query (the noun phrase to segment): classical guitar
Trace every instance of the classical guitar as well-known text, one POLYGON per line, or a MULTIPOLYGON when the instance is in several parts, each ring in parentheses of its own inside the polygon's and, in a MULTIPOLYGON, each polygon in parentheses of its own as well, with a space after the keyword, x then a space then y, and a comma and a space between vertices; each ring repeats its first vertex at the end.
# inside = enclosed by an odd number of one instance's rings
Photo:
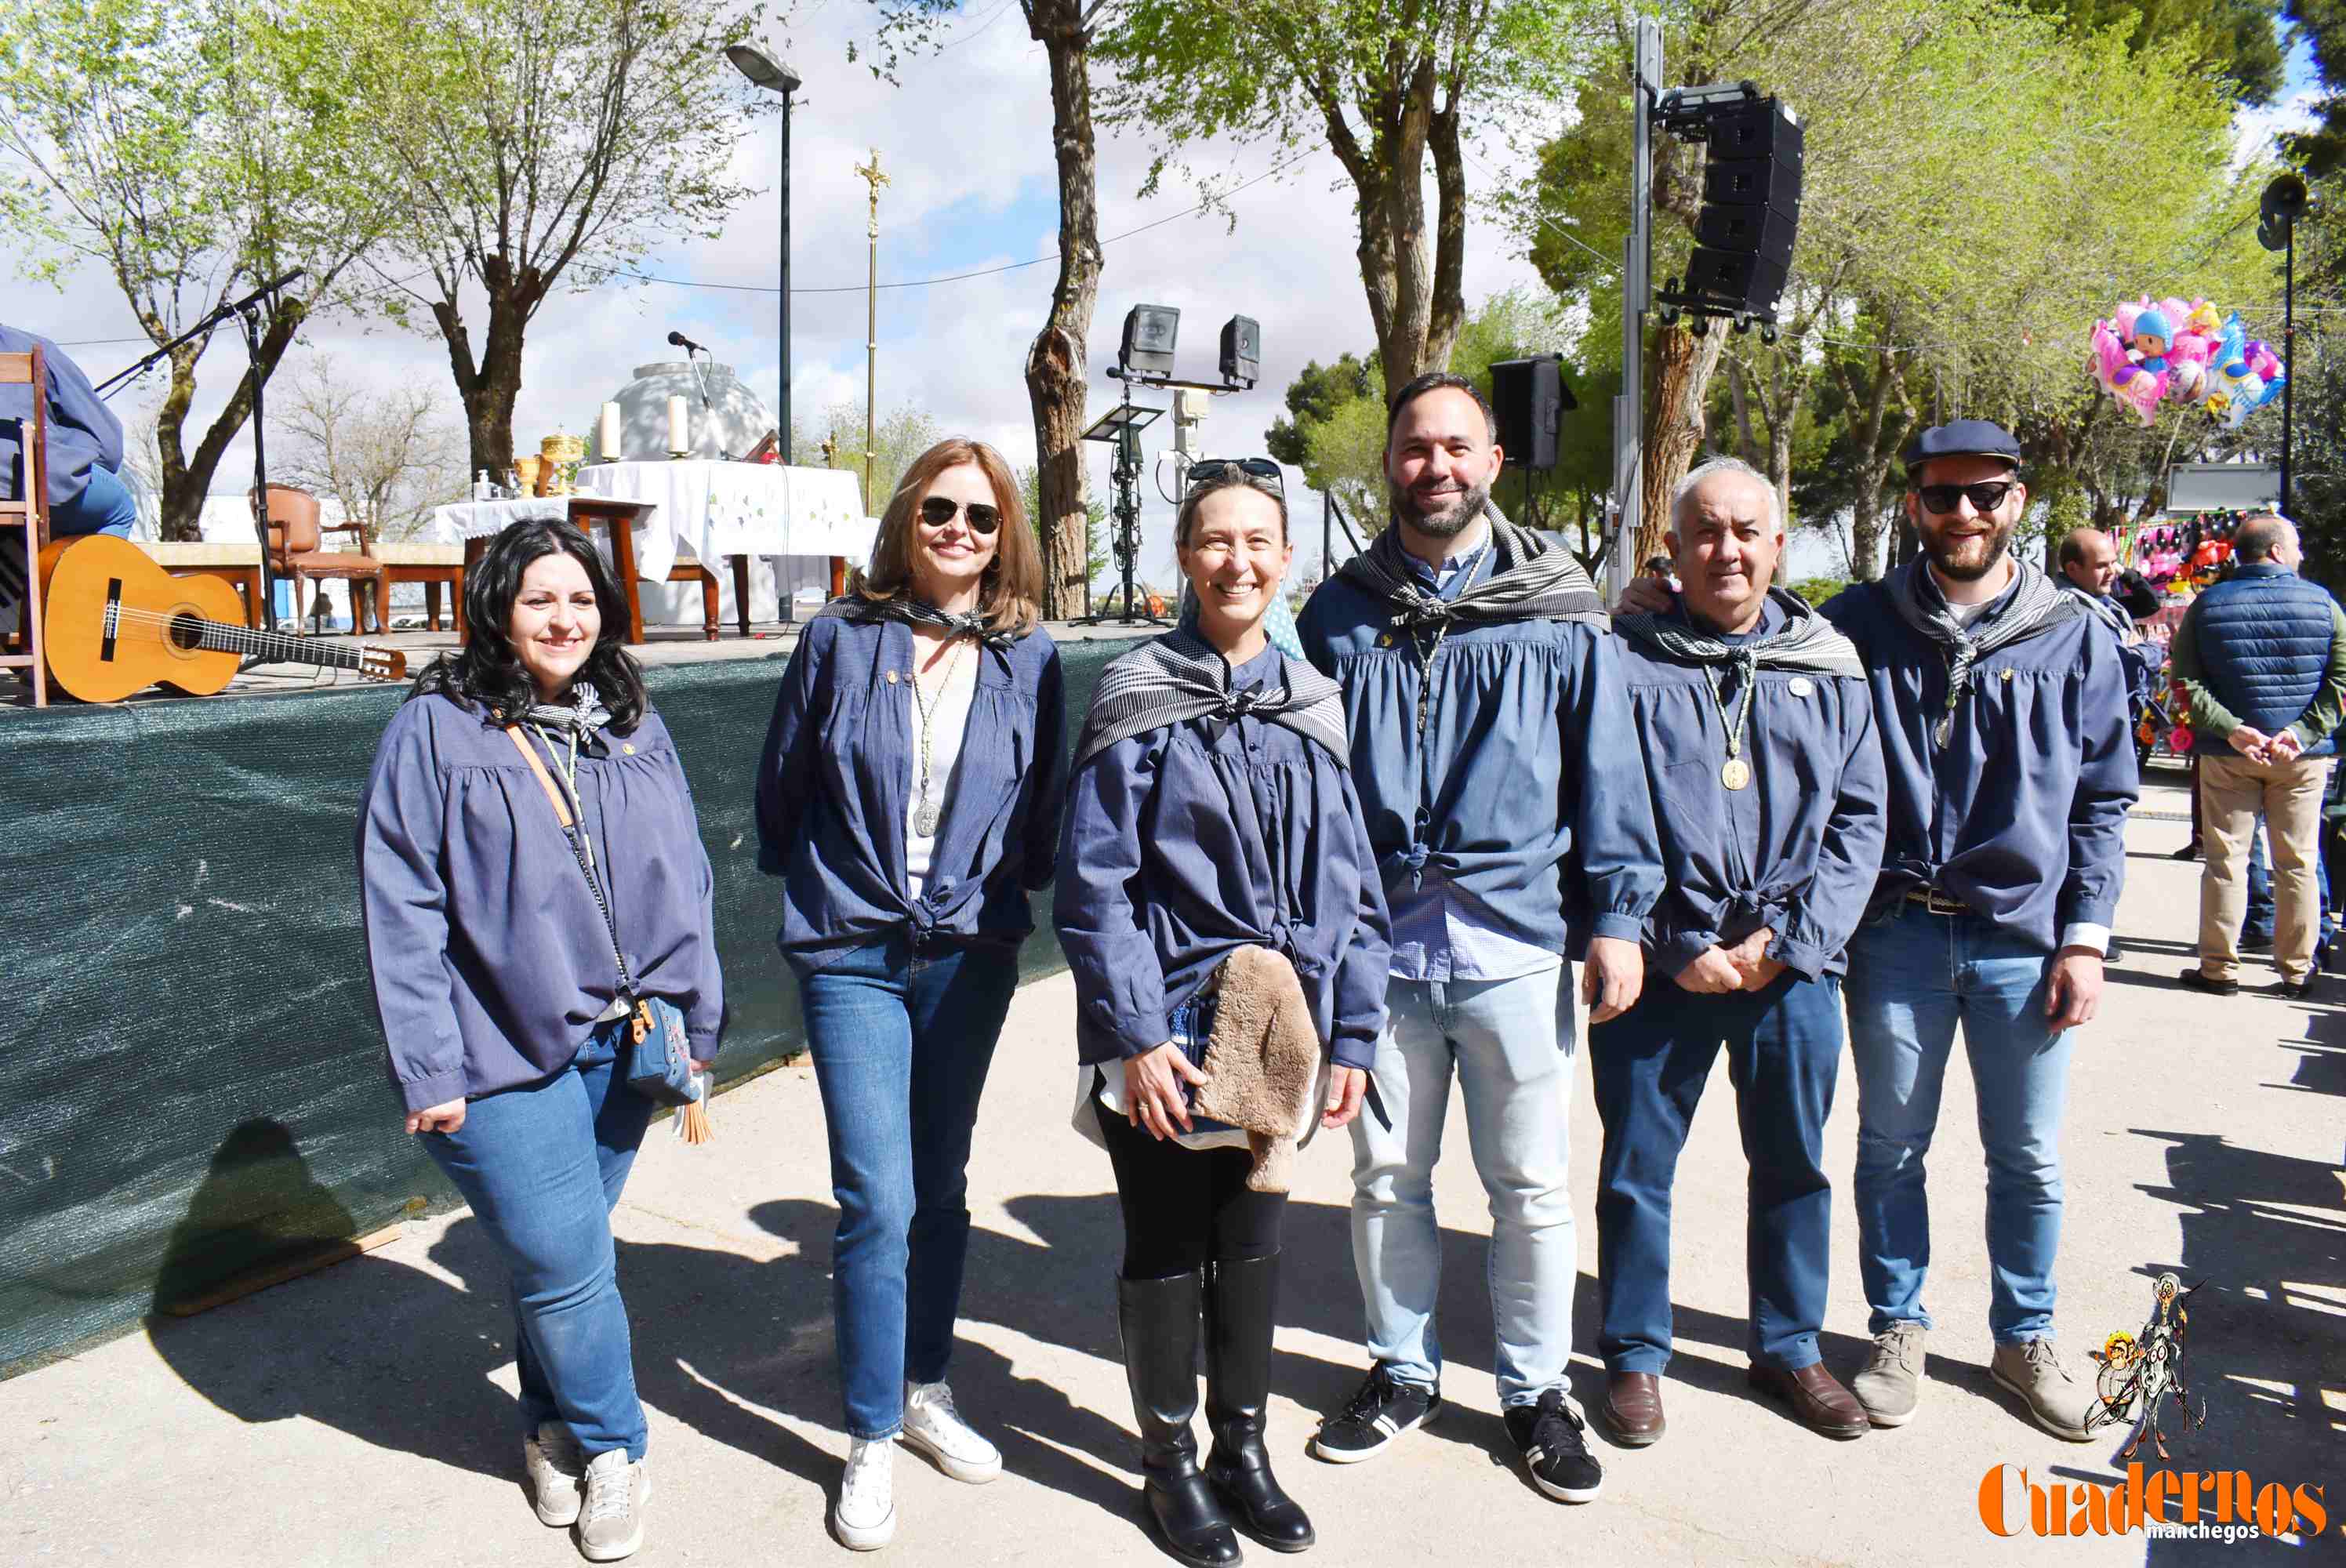
POLYGON ((242 601, 232 584, 212 576, 171 576, 134 543, 111 535, 93 535, 53 541, 42 550, 44 653, 52 680, 74 697, 91 702, 114 702, 158 683, 194 696, 223 690, 248 657, 348 669, 382 681, 404 678, 405 657, 398 651, 362 645, 323 643, 248 628, 242 601))

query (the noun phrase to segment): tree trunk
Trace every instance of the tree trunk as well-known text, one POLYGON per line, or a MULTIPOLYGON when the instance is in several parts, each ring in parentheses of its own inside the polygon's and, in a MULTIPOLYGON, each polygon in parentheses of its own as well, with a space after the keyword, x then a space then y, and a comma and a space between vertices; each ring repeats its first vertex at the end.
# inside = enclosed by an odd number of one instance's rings
POLYGON ((1045 567, 1043 614, 1047 619, 1067 619, 1079 612, 1090 571, 1086 478, 1080 441, 1086 423, 1087 343, 1101 270, 1096 187, 1096 153, 1088 75, 1089 34, 1084 30, 1080 0, 1030 0, 1026 6, 1031 36, 1045 46, 1050 73, 1060 207, 1060 270, 1048 320, 1030 348, 1025 371, 1035 430, 1040 515, 1035 519, 1045 567))
MULTIPOLYGON (((1852 508, 1851 536, 1851 576, 1860 581, 1876 580, 1882 574, 1881 546, 1885 526, 1895 519, 1885 519, 1882 504, 1882 492, 1892 454, 1882 450, 1881 439, 1891 388, 1898 373, 1892 353, 1885 349, 1877 352, 1873 382, 1862 399, 1865 412, 1857 431, 1862 453, 1852 508)), ((1852 405, 1862 402, 1848 383, 1852 405)))
MULTIPOLYGON (((250 418, 256 385, 263 387, 291 344, 308 311, 301 300, 286 300, 271 311, 260 340, 260 350, 222 410, 208 428, 192 455, 183 448, 184 423, 196 389, 196 361, 209 341, 184 346, 172 354, 170 388, 158 414, 157 437, 161 475, 159 533, 166 541, 192 542, 200 540, 200 514, 219 463, 235 435, 250 418)), ((151 323, 149 331, 169 334, 160 323, 151 323)), ((250 489, 249 484, 239 483, 240 492, 250 489)))
POLYGON ((1644 447, 1641 504, 1635 546, 1629 561, 1632 568, 1663 551, 1663 536, 1668 530, 1670 494, 1689 469, 1707 433, 1706 400, 1724 344, 1726 327, 1713 322, 1709 330, 1698 333, 1683 324, 1660 327, 1655 336, 1647 391, 1647 428, 1644 447))
POLYGON ((1359 215, 1358 259, 1388 396, 1425 371, 1445 367, 1464 320, 1463 266, 1466 214, 1466 189, 1457 109, 1436 109, 1437 73, 1433 56, 1422 54, 1404 79, 1373 107, 1366 148, 1354 133, 1347 107, 1326 76, 1310 83, 1327 125, 1330 143, 1355 188, 1359 215), (1423 177, 1429 149, 1434 158, 1437 194, 1436 231, 1429 236, 1423 177))
POLYGON ((524 269, 517 279, 505 257, 490 257, 481 270, 489 309, 484 350, 476 361, 453 282, 430 306, 449 353, 453 376, 464 408, 469 448, 468 470, 499 478, 514 464, 513 413, 523 382, 523 353, 527 325, 545 295, 546 284, 533 269, 524 269))

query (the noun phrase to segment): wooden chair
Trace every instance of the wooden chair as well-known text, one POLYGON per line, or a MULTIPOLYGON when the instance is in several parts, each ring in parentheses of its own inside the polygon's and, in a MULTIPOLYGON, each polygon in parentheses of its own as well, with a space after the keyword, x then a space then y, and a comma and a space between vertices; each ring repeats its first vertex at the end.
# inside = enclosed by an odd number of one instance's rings
POLYGON ((363 524, 354 521, 331 525, 321 524, 319 500, 307 491, 271 484, 268 491, 269 539, 273 574, 290 578, 295 586, 295 625, 306 619, 306 591, 310 583, 342 579, 350 585, 353 635, 363 635, 367 629, 360 588, 372 587, 375 632, 385 629, 388 596, 383 563, 372 555, 363 524), (350 533, 359 547, 354 551, 326 552, 321 548, 323 534, 350 533))
POLYGON ((49 533, 49 504, 46 487, 46 369, 44 349, 37 345, 28 352, 0 354, 0 384, 31 386, 31 416, 16 421, 22 461, 20 499, 0 501, 0 528, 22 527, 25 537, 26 584, 18 607, 19 631, 13 644, 19 651, 0 654, 0 667, 27 668, 35 707, 47 707, 46 670, 42 645, 44 616, 40 577, 40 556, 49 533))

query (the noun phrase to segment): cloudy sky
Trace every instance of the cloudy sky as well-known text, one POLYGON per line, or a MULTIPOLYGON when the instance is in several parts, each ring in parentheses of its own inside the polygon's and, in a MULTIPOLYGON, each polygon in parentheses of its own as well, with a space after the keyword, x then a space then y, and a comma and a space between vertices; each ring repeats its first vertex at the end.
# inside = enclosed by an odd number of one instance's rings
MULTIPOLYGON (((865 183, 852 171, 876 148, 892 181, 882 194, 880 275, 883 283, 1036 262, 969 280, 882 290, 878 324, 880 408, 917 401, 947 430, 992 441, 1022 464, 1034 455, 1022 359, 1048 307, 1057 231, 1046 61, 1011 0, 974 0, 943 51, 911 63, 892 87, 844 56, 872 19, 862 0, 811 0, 790 29, 763 41, 805 77, 793 126, 794 400, 801 425, 864 395, 865 183)), ((1148 202, 1136 197, 1154 148, 1144 137, 1103 137, 1098 178, 1103 238, 1158 225, 1107 246, 1092 342, 1094 412, 1121 393, 1105 375, 1126 309, 1143 300, 1182 309, 1181 373, 1213 381, 1219 326, 1234 312, 1262 322, 1264 373, 1256 391, 1216 399, 1203 443, 1208 453, 1258 453, 1289 382, 1307 361, 1374 347, 1353 253, 1357 238, 1349 193, 1333 157, 1321 149, 1231 199, 1235 227, 1218 215, 1180 216, 1197 194, 1171 179, 1148 202)), ((549 300, 531 327, 515 429, 525 450, 556 427, 581 433, 638 364, 674 357, 664 338, 672 327, 708 345, 766 400, 776 392, 777 129, 768 121, 737 146, 734 176, 763 192, 737 210, 719 239, 660 248, 638 265, 656 277, 766 290, 627 282, 549 300)), ((97 380, 146 351, 124 300, 96 269, 83 269, 61 290, 11 276, 0 279, 0 318, 62 340, 97 380)), ((348 377, 444 388, 453 419, 457 400, 439 341, 348 319, 317 321, 280 374, 309 354, 330 353, 348 377)), ((1502 227, 1481 219, 1471 224, 1464 280, 1469 302, 1535 278, 1502 227)), ((1209 148, 1198 167, 1227 183, 1256 178, 1300 149, 1261 144, 1209 148)), ((222 336, 203 361, 196 415, 207 422, 240 367, 239 346, 222 336)), ((1162 583, 1171 575, 1167 507, 1147 484, 1143 575, 1162 583)), ((2250 138, 2300 113, 2310 69, 2300 54, 2280 107, 2243 121, 2250 138)), ((215 488, 240 491, 251 460, 243 438, 222 463, 215 488)), ((1468 169, 1478 197, 1512 174, 1487 150, 1468 169)), ((1299 538, 1298 568, 1317 557, 1317 501, 1299 538)), ((1092 447, 1095 494, 1107 492, 1106 448, 1092 447)), ((1169 420, 1150 432, 1152 453, 1170 441, 1169 420)), ((1795 573, 1831 570, 1821 554, 1795 573)))

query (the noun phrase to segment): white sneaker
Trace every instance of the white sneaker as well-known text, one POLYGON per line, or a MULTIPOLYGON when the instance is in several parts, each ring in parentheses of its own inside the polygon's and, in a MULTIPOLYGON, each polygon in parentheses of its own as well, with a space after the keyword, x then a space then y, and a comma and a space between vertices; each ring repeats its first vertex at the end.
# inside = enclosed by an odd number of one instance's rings
POLYGON ((856 1551, 872 1551, 887 1544, 893 1536, 896 1520, 892 1496, 892 1457, 895 1446, 892 1438, 870 1441, 853 1439, 840 1492, 831 1520, 833 1533, 842 1545, 856 1551))
POLYGON ((585 1461, 573 1432, 561 1421, 543 1421, 536 1433, 525 1439, 525 1464, 535 1511, 540 1522, 550 1527, 566 1527, 576 1522, 582 1509, 585 1461))
POLYGON ((948 1384, 942 1381, 928 1384, 906 1383, 902 1438, 913 1448, 926 1454, 949 1477, 967 1483, 982 1485, 999 1477, 1004 1464, 998 1449, 971 1427, 957 1410, 948 1384))
POLYGON ((591 1562, 611 1562, 629 1556, 641 1547, 644 1532, 644 1508, 650 1492, 648 1460, 630 1463, 625 1448, 598 1452, 586 1465, 584 1500, 577 1525, 579 1551, 591 1562))

